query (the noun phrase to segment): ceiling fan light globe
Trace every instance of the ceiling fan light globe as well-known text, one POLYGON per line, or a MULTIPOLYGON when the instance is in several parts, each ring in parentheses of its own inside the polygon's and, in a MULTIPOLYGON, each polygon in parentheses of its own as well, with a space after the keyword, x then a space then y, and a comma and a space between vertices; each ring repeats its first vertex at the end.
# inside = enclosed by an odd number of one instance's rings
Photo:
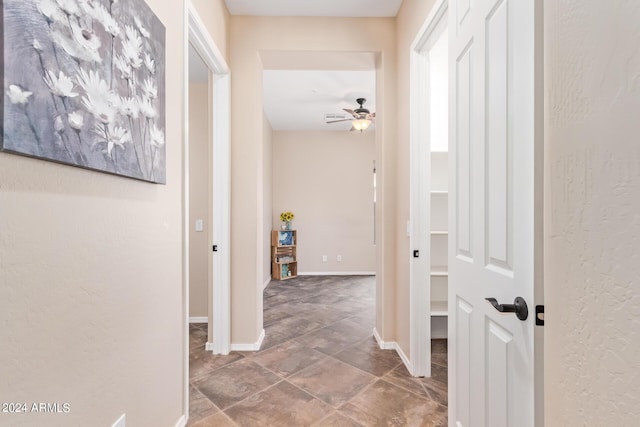
POLYGON ((371 120, 367 119, 358 119, 352 121, 352 125, 354 129, 359 131, 361 132, 367 129, 371 124, 371 120))

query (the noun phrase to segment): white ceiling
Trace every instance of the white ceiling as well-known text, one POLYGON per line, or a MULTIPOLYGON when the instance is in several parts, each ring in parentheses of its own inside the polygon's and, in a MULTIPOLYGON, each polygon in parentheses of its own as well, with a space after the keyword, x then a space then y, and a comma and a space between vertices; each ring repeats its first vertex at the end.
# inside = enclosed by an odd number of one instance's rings
POLYGON ((353 17, 395 17, 403 0, 285 0, 225 0, 231 15, 280 16, 330 16, 353 17))
POLYGON ((264 111, 273 129, 280 130, 348 131, 351 127, 351 121, 330 124, 326 124, 324 119, 325 113, 343 113, 342 108, 354 109, 359 107, 355 99, 362 97, 368 100, 363 106, 373 112, 375 111, 375 70, 366 71, 288 70, 264 70, 263 75, 263 93, 264 111))
MULTIPOLYGON (((261 52, 261 58, 265 70, 263 76, 263 109, 274 130, 348 131, 351 127, 350 121, 330 124, 325 123, 325 113, 343 113, 342 108, 358 108, 357 98, 366 98, 365 108, 375 113, 375 54, 363 52, 261 52)), ((403 0, 225 0, 231 15, 278 16, 324 16, 347 17, 395 17, 403 0)))

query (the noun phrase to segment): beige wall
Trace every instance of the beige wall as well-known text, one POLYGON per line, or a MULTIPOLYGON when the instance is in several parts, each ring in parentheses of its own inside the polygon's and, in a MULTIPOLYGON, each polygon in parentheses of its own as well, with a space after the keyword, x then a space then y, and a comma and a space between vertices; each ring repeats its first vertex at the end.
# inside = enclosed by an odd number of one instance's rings
MULTIPOLYGON (((70 414, 0 414, 0 423, 15 426, 111 425, 124 412, 127 416, 127 425, 150 426, 174 426, 184 411, 184 358, 185 352, 182 247, 182 218, 183 57, 183 3, 158 0, 146 0, 166 27, 166 113, 167 185, 156 185, 0 152, 0 370, 0 395, 5 402, 68 402, 71 408, 70 414)), ((205 22, 216 21, 216 15, 205 16, 205 22)))
POLYGON ((210 164, 211 160, 208 116, 209 106, 208 83, 191 83, 189 89, 189 216, 189 317, 208 317, 209 304, 210 262, 211 213, 211 187, 210 164), (198 219, 204 220, 204 227, 202 232, 195 232, 195 224, 198 219))
POLYGON ((228 63, 229 41, 229 26, 230 16, 224 0, 188 0, 194 6, 221 53, 228 63))
POLYGON ((273 228, 278 229, 280 225, 279 215, 283 211, 293 211, 295 215, 294 228, 298 230, 298 273, 321 272, 375 272, 375 248, 373 244, 373 190, 372 169, 375 152, 375 132, 370 131, 362 133, 345 131, 303 132, 277 131, 274 135, 273 154, 274 163, 273 172, 273 228), (322 255, 327 255, 328 261, 322 262, 322 255), (342 262, 337 262, 337 255, 342 255, 342 262))
POLYGON ((409 147, 409 113, 410 94, 409 90, 410 74, 410 51, 411 45, 433 6, 435 0, 404 0, 397 17, 397 26, 398 74, 397 84, 398 110, 398 129, 397 140, 398 172, 396 188, 397 206, 396 237, 397 241, 396 260, 397 265, 396 286, 396 305, 397 321, 396 326, 397 342, 408 357, 410 353, 410 322, 409 315, 410 311, 409 272, 410 254, 409 239, 406 234, 406 224, 410 217, 409 207, 410 203, 409 192, 410 176, 409 147))
POLYGON ((14 425, 110 425, 124 412, 132 425, 173 425, 183 412, 183 358, 184 346, 182 282, 182 210, 182 125, 183 35, 182 20, 172 18, 184 14, 181 3, 152 0, 148 3, 166 26, 167 185, 156 185, 8 154, 0 153, 0 257, 2 261, 0 292, 0 340, 3 344, 0 354, 0 394, 6 402, 69 402, 72 411, 66 415, 2 414, 3 423, 14 425))
MULTIPOLYGON (((259 230, 264 230, 264 205, 262 197, 262 180, 264 154, 262 121, 248 125, 247 118, 262 118, 262 71, 260 51, 275 51, 324 52, 328 51, 379 52, 380 58, 377 79, 377 113, 379 117, 376 135, 376 153, 383 183, 380 198, 385 207, 385 215, 379 216, 382 243, 393 251, 394 236, 389 232, 395 225, 395 188, 394 184, 395 168, 394 146, 395 136, 395 46, 395 19, 305 18, 282 18, 235 16, 231 18, 230 58, 232 73, 232 208, 233 215, 231 233, 233 244, 231 260, 232 343, 249 344, 256 342, 262 329, 262 299, 264 236, 259 230)), ((392 260, 379 258, 378 294, 384 295, 385 307, 379 307, 377 328, 385 339, 393 340, 393 300, 394 272, 392 260)))
POLYGON ((545 335, 545 384, 546 426, 637 425, 640 413, 640 262, 638 257, 640 245, 640 146, 638 142, 640 101, 640 36, 640 3, 627 1, 562 0, 545 2, 545 56, 546 128, 545 287, 546 318, 545 335))
POLYGON ((263 173, 262 181, 263 185, 263 262, 262 279, 264 284, 270 281, 271 274, 270 245, 271 241, 270 239, 272 219, 273 191, 273 166, 272 162, 273 142, 273 132, 270 124, 265 115, 263 114, 263 173))

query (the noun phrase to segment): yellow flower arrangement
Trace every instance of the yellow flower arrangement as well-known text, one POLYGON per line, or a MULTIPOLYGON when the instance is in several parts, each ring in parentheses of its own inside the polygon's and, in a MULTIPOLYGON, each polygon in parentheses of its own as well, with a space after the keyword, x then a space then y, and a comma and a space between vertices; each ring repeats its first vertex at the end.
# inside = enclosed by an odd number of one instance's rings
POLYGON ((290 222, 294 219, 294 215, 292 212, 288 211, 289 212, 282 212, 280 215, 281 222, 282 221, 286 222, 290 222))

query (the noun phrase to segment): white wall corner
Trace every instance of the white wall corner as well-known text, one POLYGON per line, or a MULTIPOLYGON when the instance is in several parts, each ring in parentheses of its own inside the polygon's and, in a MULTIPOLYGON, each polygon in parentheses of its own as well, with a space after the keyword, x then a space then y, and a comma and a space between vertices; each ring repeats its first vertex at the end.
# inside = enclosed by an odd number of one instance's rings
POLYGON ((263 286, 263 290, 266 289, 266 288, 270 283, 272 279, 270 278, 272 277, 269 277, 264 281, 263 286))
POLYGON ((206 342, 205 346, 205 350, 208 351, 214 351, 214 343, 212 342, 206 342))
POLYGON ((189 317, 189 323, 208 323, 208 317, 189 317))
POLYGON ((406 355, 400 346, 395 342, 387 342, 383 341, 378 332, 376 328, 373 329, 373 334, 380 348, 384 350, 395 350, 403 362, 405 366, 409 372, 413 377, 414 374, 414 370, 409 358, 406 355))
POLYGON ((258 351, 261 347, 265 337, 265 331, 263 328, 258 339, 255 343, 247 343, 249 344, 241 343, 231 343, 231 351, 258 351))
POLYGON ((185 427, 187 423, 187 417, 184 415, 182 415, 175 424, 175 427, 185 427))
POLYGON ((374 337, 376 340, 378 344, 380 349, 386 350, 395 349, 395 342, 387 342, 383 341, 378 332, 376 328, 374 326, 373 333, 374 337))
POLYGON ((407 369, 412 376, 414 375, 414 370, 413 365, 400 346, 396 343, 394 343, 396 352, 400 357, 404 364, 407 369))
POLYGON ((262 329, 261 333, 258 340, 255 345, 255 351, 259 351, 262 345, 265 338, 266 334, 264 329, 262 329))

